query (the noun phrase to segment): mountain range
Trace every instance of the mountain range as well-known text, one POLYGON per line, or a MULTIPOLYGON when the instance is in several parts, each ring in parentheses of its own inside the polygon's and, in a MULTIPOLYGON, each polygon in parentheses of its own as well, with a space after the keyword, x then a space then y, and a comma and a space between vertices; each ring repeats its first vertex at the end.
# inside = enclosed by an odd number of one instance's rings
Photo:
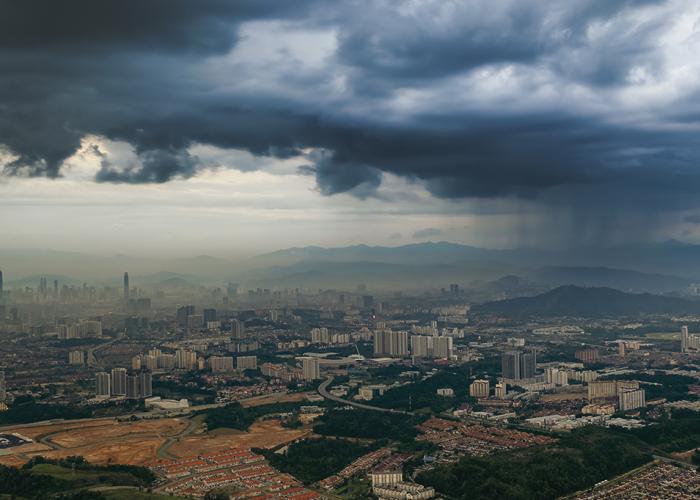
POLYGON ((123 271, 128 271, 135 286, 154 285, 174 278, 195 285, 223 285, 230 280, 251 287, 330 287, 350 289, 361 283, 376 288, 417 288, 445 286, 450 283, 458 283, 462 286, 495 281, 505 276, 513 277, 505 288, 513 292, 533 284, 549 287, 567 284, 611 287, 626 291, 646 291, 656 293, 666 293, 684 289, 700 278, 700 246, 672 241, 661 243, 649 243, 613 247, 558 250, 523 248, 504 250, 482 248, 446 242, 430 242, 391 247, 360 245, 332 248, 314 246, 285 249, 238 261, 204 255, 187 258, 142 258, 118 254, 106 257, 73 252, 34 249, 0 250, 0 269, 4 270, 7 286, 21 286, 27 279, 31 285, 39 275, 63 275, 65 282, 84 282, 119 285, 123 271))

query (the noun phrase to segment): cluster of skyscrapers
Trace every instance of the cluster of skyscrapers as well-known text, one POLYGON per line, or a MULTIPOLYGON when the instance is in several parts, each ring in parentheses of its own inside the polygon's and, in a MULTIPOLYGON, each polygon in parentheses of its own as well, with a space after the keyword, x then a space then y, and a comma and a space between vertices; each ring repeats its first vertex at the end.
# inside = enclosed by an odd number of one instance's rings
POLYGON ((137 372, 129 372, 126 368, 118 368, 111 369, 111 373, 105 372, 98 372, 96 375, 96 395, 100 398, 107 398, 112 396, 125 397, 128 399, 140 399, 152 396, 152 373, 148 370, 141 370, 137 372))

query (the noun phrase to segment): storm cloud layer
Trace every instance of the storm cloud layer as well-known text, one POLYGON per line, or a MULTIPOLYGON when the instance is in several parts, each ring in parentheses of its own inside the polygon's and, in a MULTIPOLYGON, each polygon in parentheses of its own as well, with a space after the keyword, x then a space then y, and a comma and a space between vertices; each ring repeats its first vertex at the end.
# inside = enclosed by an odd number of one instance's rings
POLYGON ((327 195, 347 192, 361 198, 373 195, 386 171, 424 184, 434 196, 442 198, 520 198, 567 206, 605 218, 607 211, 688 211, 700 206, 696 193, 700 187, 698 125, 700 117, 700 11, 694 1, 588 0, 569 2, 502 0, 436 1, 232 1, 198 0, 99 1, 0 0, 0 143, 5 151, 4 176, 61 176, 63 164, 90 135, 130 144, 139 160, 125 165, 104 151, 96 182, 157 183, 194 175, 208 163, 190 151, 197 144, 280 158, 301 157, 300 171, 315 176, 320 193, 327 195))

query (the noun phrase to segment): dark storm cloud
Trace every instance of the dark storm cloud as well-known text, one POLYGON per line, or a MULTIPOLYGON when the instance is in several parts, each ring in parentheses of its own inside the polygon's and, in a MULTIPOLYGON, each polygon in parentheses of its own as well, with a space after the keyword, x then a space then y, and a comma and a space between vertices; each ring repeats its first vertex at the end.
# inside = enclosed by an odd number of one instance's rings
MULTIPOLYGON (((0 139, 16 156, 5 168, 5 174, 59 176, 62 161, 77 151, 84 136, 93 134, 131 143, 139 161, 125 166, 103 157, 97 182, 150 183, 194 175, 204 164, 188 148, 199 143, 281 158, 307 156, 306 172, 315 176, 321 194, 349 193, 361 198, 374 195, 387 172, 424 183, 433 195, 444 198, 515 197, 596 206, 628 206, 641 210, 696 205, 692 193, 699 187, 697 135, 652 122, 641 125, 622 119, 627 110, 588 111, 569 102, 538 106, 535 81, 545 75, 554 87, 578 86, 594 93, 626 88, 631 70, 640 70, 651 79, 661 74, 667 64, 658 50, 658 35, 675 16, 635 18, 634 14, 662 2, 593 0, 561 3, 508 1, 426 2, 321 2, 152 0, 148 1, 0 1, 0 139), (323 68, 311 70, 293 60, 293 51, 284 51, 277 65, 228 67, 225 57, 203 70, 204 65, 242 43, 241 27, 252 21, 282 22, 302 30, 334 30, 337 46, 323 68), (485 103, 469 94, 491 84, 478 81, 479 69, 516 66, 518 73, 507 73, 498 84, 514 86, 518 99, 485 103), (403 89, 427 93, 430 104, 390 116, 386 104, 403 89), (475 78, 472 89, 452 83, 454 77, 475 78), (587 196, 565 190, 582 188, 587 196), (244 85, 250 80, 270 85, 244 85)), ((700 116, 692 100, 680 110, 668 105, 657 119, 700 116)))
POLYGON ((236 38, 236 24, 248 19, 291 14, 296 10, 303 10, 303 2, 279 2, 275 0, 199 0, 195 2, 188 0, 134 0, 118 1, 70 0, 64 1, 42 0, 0 0, 0 46, 6 48, 49 50, 64 48, 83 51, 113 50, 123 48, 151 51, 155 50, 202 53, 223 52, 230 48, 236 38))

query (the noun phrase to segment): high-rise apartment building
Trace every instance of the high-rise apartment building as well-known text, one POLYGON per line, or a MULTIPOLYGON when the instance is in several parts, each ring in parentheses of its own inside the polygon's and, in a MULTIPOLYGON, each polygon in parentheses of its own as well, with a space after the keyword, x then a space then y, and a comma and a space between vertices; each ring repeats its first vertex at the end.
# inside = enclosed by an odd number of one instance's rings
POLYGON ((588 349, 577 350, 575 353, 575 358, 580 361, 584 363, 589 364, 596 363, 599 358, 599 354, 598 349, 594 348, 586 348, 588 349))
POLYGON ((175 368, 180 369, 191 370, 197 368, 197 356, 196 352, 182 349, 178 349, 175 354, 175 368))
POLYGON ((485 398, 489 396, 490 390, 490 385, 488 380, 476 380, 470 384, 469 389, 469 393, 471 397, 480 398, 485 398))
POLYGON ((238 371, 251 370, 257 370, 257 356, 238 356, 236 359, 236 368, 238 371))
POLYGON ((99 397, 110 397, 111 393, 110 374, 105 372, 98 372, 96 375, 96 395, 99 397))
POLYGON ((617 396, 619 392, 625 390, 638 389, 640 384, 636 381, 610 380, 597 380, 589 383, 587 388, 589 401, 598 398, 611 398, 617 396))
POLYGON ((622 388, 618 393, 618 402, 620 411, 625 411, 645 407, 646 405, 644 389, 632 389, 634 388, 626 389, 622 388))
POLYGON ((84 352, 79 350, 73 350, 75 351, 70 351, 68 357, 68 361, 69 365, 82 365, 85 363, 84 352))
POLYGON ((141 394, 140 385, 140 378, 138 374, 131 374, 126 376, 126 397, 130 399, 139 399, 141 394))
POLYGON ((227 356, 211 356, 209 359, 209 365, 212 372, 217 373, 221 373, 226 372, 233 371, 233 357, 227 356))
POLYGON ((404 331, 378 330, 374 332, 374 353, 376 356, 381 355, 386 355, 394 357, 403 357, 408 356, 408 334, 404 331))
POLYGON ((505 399, 507 395, 507 384, 503 383, 497 383, 495 387, 495 397, 499 399, 505 399))
POLYGON ((441 337, 433 337, 433 358, 448 359, 452 358, 453 346, 453 338, 448 336, 441 337))
POLYGON ((118 367, 111 370, 112 395, 122 396, 126 395, 127 373, 127 369, 118 367))
POLYGON ((320 373, 320 366, 319 359, 315 357, 303 357, 302 360, 302 375, 303 379, 307 381, 311 381, 316 380, 321 378, 320 373))
POLYGON ((146 354, 141 357, 141 368, 145 368, 149 370, 156 370, 158 366, 157 365, 157 356, 150 354, 146 354))
POLYGON ((153 393, 152 390, 152 375, 150 371, 146 370, 142 370, 139 374, 140 397, 143 398, 151 397, 153 393))

